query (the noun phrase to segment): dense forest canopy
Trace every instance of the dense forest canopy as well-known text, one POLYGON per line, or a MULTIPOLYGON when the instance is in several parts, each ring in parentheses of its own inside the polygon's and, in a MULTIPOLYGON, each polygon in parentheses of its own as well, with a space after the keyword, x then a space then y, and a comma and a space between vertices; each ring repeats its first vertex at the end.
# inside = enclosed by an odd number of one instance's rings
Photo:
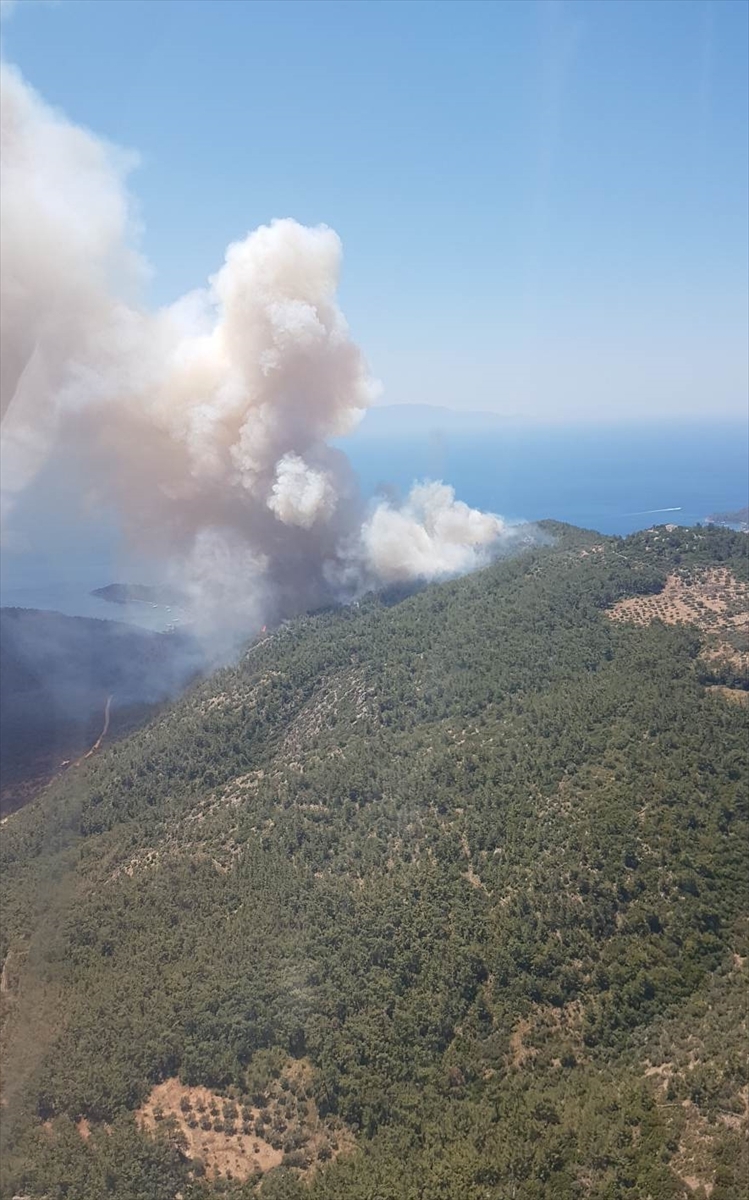
POLYGON ((549 522, 552 545, 532 548, 467 577, 405 597, 369 595, 357 605, 291 621, 157 715, 147 726, 77 767, 4 825, 2 838, 3 1196, 79 1200, 152 1198, 300 1200, 536 1200, 740 1199, 747 1177, 747 796, 746 537, 725 528, 658 529, 616 540, 549 522))

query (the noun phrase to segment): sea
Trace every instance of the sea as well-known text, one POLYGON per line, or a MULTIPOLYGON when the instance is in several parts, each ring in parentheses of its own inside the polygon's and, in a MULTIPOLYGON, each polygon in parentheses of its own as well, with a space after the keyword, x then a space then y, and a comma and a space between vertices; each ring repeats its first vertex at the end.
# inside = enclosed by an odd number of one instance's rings
POLYGON ((668 522, 684 525, 703 523, 713 513, 735 511, 746 505, 749 492, 749 426, 748 422, 661 423, 543 428, 508 426, 464 427, 435 417, 430 427, 397 438, 387 431, 388 422, 366 426, 342 443, 366 493, 394 487, 405 494, 415 479, 440 479, 454 487, 457 496, 470 505, 502 515, 508 519, 533 521, 550 518, 616 536, 668 522))
MULTIPOLYGON (((533 428, 479 413, 462 414, 425 406, 393 406, 372 410, 355 433, 335 444, 347 454, 365 496, 404 497, 416 480, 440 480, 452 486, 458 499, 516 522, 551 518, 612 535, 623 535, 658 524, 695 525, 714 513, 735 511, 746 505, 749 492, 749 430, 746 422, 727 420, 533 428)), ((153 566, 131 559, 123 564, 114 518, 84 530, 68 519, 58 480, 54 513, 38 498, 21 517, 15 545, 5 546, 0 561, 0 605, 52 609, 64 614, 122 620, 157 630, 179 624, 179 612, 142 603, 119 606, 90 595, 93 589, 115 582, 155 583, 153 566)))

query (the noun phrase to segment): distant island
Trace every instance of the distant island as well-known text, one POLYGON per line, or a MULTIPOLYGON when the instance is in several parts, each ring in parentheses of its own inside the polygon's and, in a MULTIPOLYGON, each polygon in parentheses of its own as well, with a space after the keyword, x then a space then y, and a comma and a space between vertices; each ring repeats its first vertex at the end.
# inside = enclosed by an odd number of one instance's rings
POLYGON ((148 603, 152 605, 167 606, 180 604, 183 598, 176 592, 167 588, 138 584, 126 584, 115 583, 92 590, 91 595, 111 603, 123 605, 135 602, 148 603))
POLYGON ((738 529, 745 532, 749 530, 749 505, 732 512, 714 513, 706 518, 707 523, 738 529))

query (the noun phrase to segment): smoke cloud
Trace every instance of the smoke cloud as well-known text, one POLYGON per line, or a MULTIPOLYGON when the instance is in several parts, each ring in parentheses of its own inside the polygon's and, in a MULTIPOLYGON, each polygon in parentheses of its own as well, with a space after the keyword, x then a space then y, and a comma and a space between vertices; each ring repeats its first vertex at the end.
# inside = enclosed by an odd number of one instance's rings
POLYGON ((81 484, 101 506, 115 506, 132 547, 156 557, 189 597, 195 623, 207 630, 233 622, 247 632, 271 615, 293 612, 334 596, 349 597, 376 583, 438 578, 470 570, 488 559, 514 532, 498 517, 472 510, 441 483, 417 484, 404 503, 364 504, 345 456, 328 443, 354 429, 379 389, 335 301, 342 258, 339 237, 327 227, 307 228, 289 219, 272 221, 231 246, 208 286, 153 314, 136 303, 147 269, 134 247, 138 236, 125 181, 134 160, 51 110, 12 67, 2 66, 2 413, 2 503, 4 528, 12 529, 13 506, 50 454, 74 445, 86 468, 81 484))
POLYGON ((414 485, 405 504, 399 510, 382 501, 363 525, 361 536, 366 561, 378 578, 388 582, 401 582, 418 577, 429 579, 465 573, 485 563, 491 550, 501 538, 510 536, 511 530, 500 517, 469 508, 465 503, 456 500, 453 488, 437 482, 414 485))

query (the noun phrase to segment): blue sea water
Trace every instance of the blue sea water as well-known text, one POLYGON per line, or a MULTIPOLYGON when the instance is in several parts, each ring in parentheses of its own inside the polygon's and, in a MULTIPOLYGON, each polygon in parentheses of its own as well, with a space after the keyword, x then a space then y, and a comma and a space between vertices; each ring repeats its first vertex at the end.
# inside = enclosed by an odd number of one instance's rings
POLYGON ((465 430, 434 427, 397 439, 364 429, 342 442, 367 494, 384 485, 394 485, 404 494, 416 478, 440 479, 454 487, 458 497, 473 506, 495 512, 509 519, 537 520, 551 518, 610 534, 621 535, 666 522, 688 525, 704 522, 714 512, 733 511, 746 504, 749 491, 749 455, 745 422, 550 429, 493 428, 465 430))
MULTIPOLYGON (((380 409, 370 412, 357 432, 338 443, 352 462, 365 497, 385 488, 406 494, 416 479, 439 479, 453 486, 460 500, 516 521, 552 518, 610 534, 620 535, 667 522, 688 525, 703 522, 711 513, 736 510, 746 504, 749 491, 748 431, 745 421, 550 428, 508 426, 483 414, 462 415, 425 407, 417 410, 380 409)), ((0 560, 0 604, 57 610, 70 615, 105 617, 164 629, 177 614, 143 604, 120 607, 91 596, 92 589, 114 582, 155 582, 152 565, 122 561, 114 521, 82 527, 73 517, 75 482, 68 473, 49 482, 20 512, 19 548, 6 547, 0 560)))
MULTIPOLYGON (((71 576, 61 580, 58 575, 48 580, 38 579, 15 580, 0 590, 0 607, 31 608, 57 612, 69 616, 82 617, 121 622, 137 626, 156 632, 162 632, 180 623, 181 615, 176 608, 144 603, 116 604, 91 595, 87 579, 71 576)), ((99 578, 106 578, 110 573, 103 572, 97 578, 97 587, 99 578)))

